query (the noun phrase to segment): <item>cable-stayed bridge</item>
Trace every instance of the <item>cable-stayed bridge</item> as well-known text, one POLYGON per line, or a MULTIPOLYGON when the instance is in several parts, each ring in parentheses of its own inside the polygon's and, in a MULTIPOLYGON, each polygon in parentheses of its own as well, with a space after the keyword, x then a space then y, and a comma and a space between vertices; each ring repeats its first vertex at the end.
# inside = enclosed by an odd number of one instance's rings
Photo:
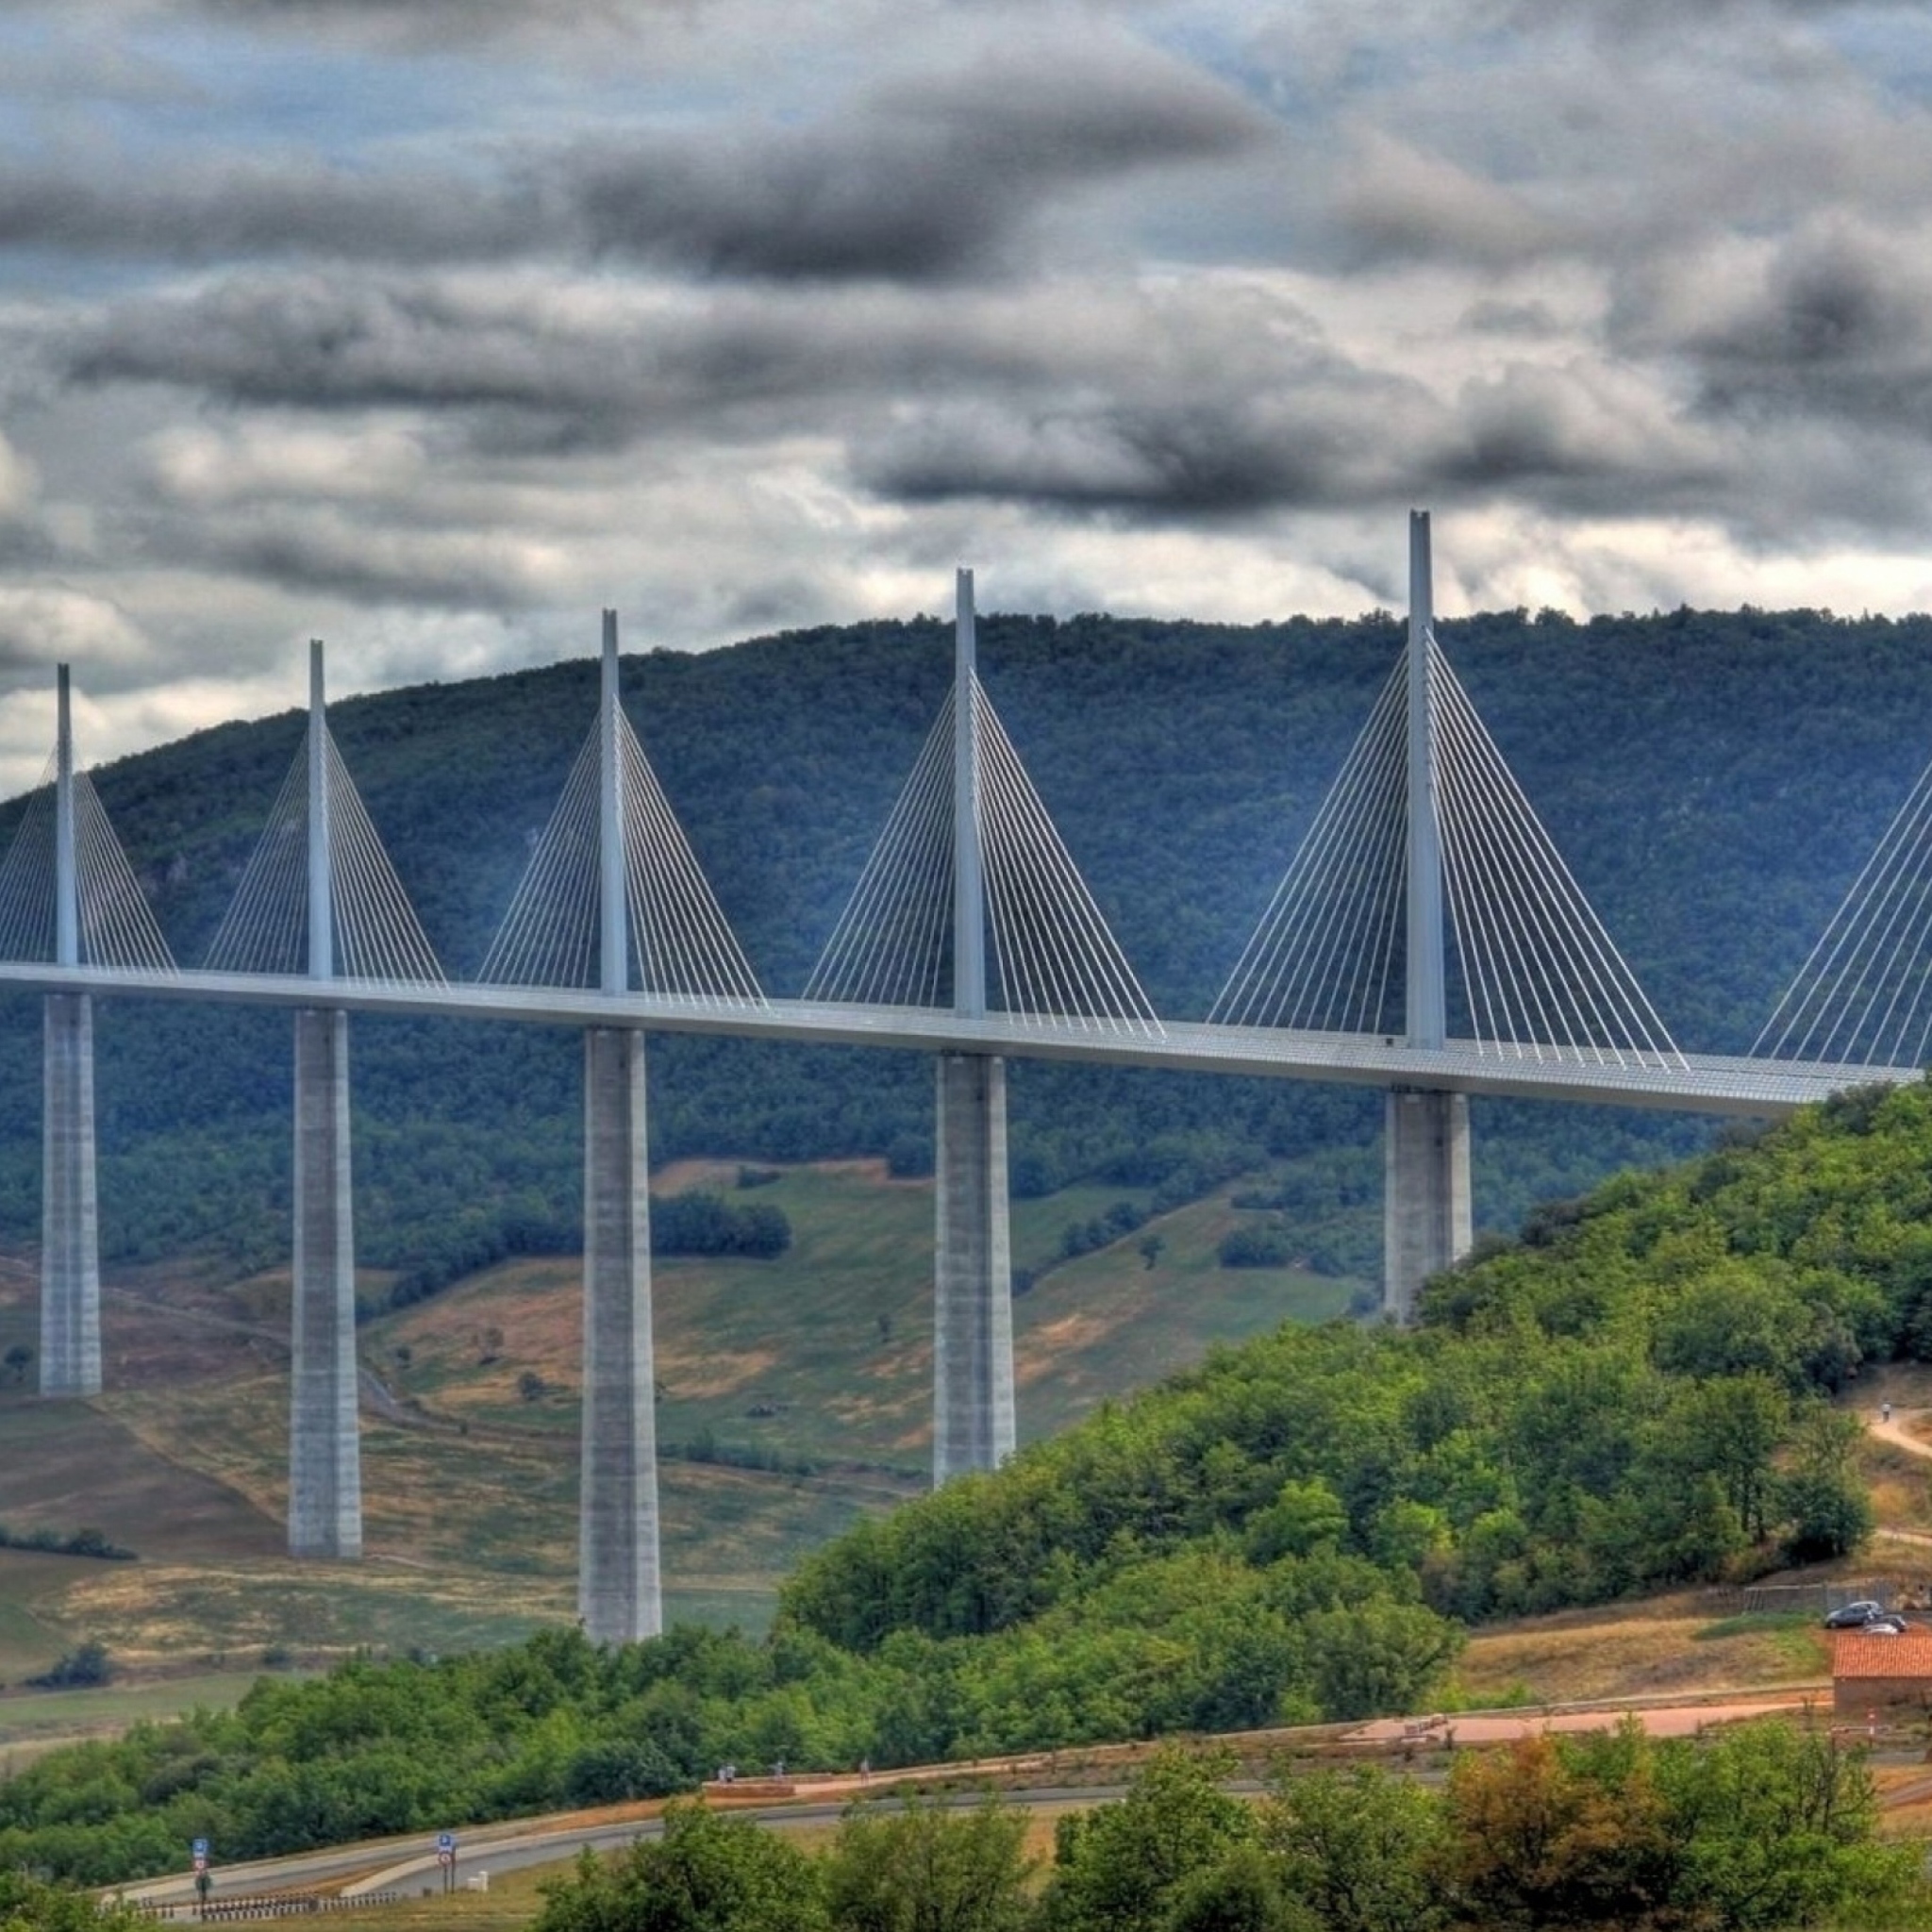
POLYGON ((439 1014, 577 1026, 585 1035, 585 1342, 580 1608, 593 1637, 625 1639, 658 1627, 644 1059, 648 1032, 707 1032, 924 1051, 938 1065, 934 1476, 993 1466, 1014 1446, 1004 1067, 1016 1056, 1350 1083, 1386 1090, 1385 1306, 1396 1315, 1470 1244, 1468 1095, 1492 1093, 1720 1113, 1775 1115, 1857 1082, 1915 1078, 1932 1028, 1932 774, 1921 780, 1748 1057, 1690 1056, 1674 1043, 1503 759, 1434 636, 1426 516, 1411 519, 1409 638, 1303 844, 1205 1022, 1158 1015, 1061 841, 977 675, 972 577, 959 574, 954 686, 801 996, 768 993, 734 936, 618 699, 616 620, 606 613, 599 709, 487 957, 473 979, 445 976, 327 728, 321 646, 311 646, 309 727, 205 961, 177 966, 74 752, 63 666, 54 757, 0 865, 0 982, 45 994, 42 1392, 81 1396, 100 1390, 92 1002, 116 994, 289 1007, 294 1015, 295 1133, 290 1541, 296 1554, 352 1557, 360 1552, 347 1037, 353 1013, 439 1014))

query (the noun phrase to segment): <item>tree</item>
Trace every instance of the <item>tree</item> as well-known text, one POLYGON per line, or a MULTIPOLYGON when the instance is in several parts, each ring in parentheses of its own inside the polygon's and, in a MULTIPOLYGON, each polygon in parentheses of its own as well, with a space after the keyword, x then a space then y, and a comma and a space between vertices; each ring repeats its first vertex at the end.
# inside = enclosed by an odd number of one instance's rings
POLYGON ((1324 1771, 1280 1780, 1258 1816, 1262 1841, 1280 1860, 1282 1890, 1307 1905, 1326 1932, 1434 1932, 1447 1921, 1436 1871, 1444 1842, 1439 1801, 1413 1784, 1365 1766, 1343 1772, 1324 1771))
POLYGON ((1412 1710, 1425 1703, 1442 1674, 1459 1652, 1464 1639, 1460 1628, 1423 1607, 1382 1600, 1310 1615, 1305 1624, 1315 1693, 1326 1719, 1336 1721, 1412 1710))
POLYGON ((1284 1897, 1275 1865, 1258 1845, 1239 1845, 1215 1863, 1191 1875, 1177 1890, 1162 1925, 1162 1932, 1327 1932, 1327 1928, 1298 1902, 1284 1897))
POLYGON ((1890 1924, 1888 1909, 1912 1888, 1918 1855, 1910 1846, 1883 1847, 1874 1840, 1879 1810, 1864 1755, 1844 1750, 1832 1738, 1783 1722, 1762 1721, 1720 1732, 1699 1750, 1682 1746, 1659 1752, 1658 1781, 1680 1852, 1674 1900, 1691 1921, 1729 1928, 1765 1928, 1815 1924, 1825 1917, 1843 1924, 1890 1924))
POLYGON ((1653 1776, 1649 1746, 1632 1726, 1614 1738, 1611 1749, 1582 1757, 1547 1735, 1529 1738, 1505 1750, 1459 1755, 1452 1771, 1445 1798, 1448 1839, 1441 1865, 1457 1914, 1477 1925, 1601 1925, 1627 1932, 1641 1925, 1671 1894, 1674 1874, 1662 1799, 1653 1776))
POLYGON ((24 1384, 27 1369, 35 1358, 35 1351, 31 1346, 24 1343, 15 1343, 7 1350, 4 1357, 5 1365, 11 1373, 16 1385, 24 1384))
POLYGON ((1150 1232, 1143 1237, 1138 1245, 1146 1269, 1150 1271, 1156 1266, 1166 1245, 1164 1239, 1158 1232, 1150 1232))
POLYGON ((627 1854, 605 1862, 586 1850, 568 1879, 540 1886, 545 1903, 533 1924, 533 1932, 822 1932, 826 1924, 816 1868, 807 1857, 778 1834, 764 1831, 748 1821, 713 1813, 686 1802, 667 1807, 662 1840, 637 1843, 627 1854))
POLYGON ((1872 1504, 1858 1477, 1855 1457, 1865 1432, 1857 1416, 1818 1404, 1808 1407, 1795 1430, 1791 1462, 1783 1483, 1782 1508, 1787 1519, 1786 1546, 1791 1559, 1801 1562, 1825 1560, 1850 1553, 1872 1533, 1876 1522, 1872 1504))
POLYGON ((1182 1887, 1237 1847, 1255 1841, 1255 1822, 1247 1806, 1219 1789, 1218 1776, 1229 1769, 1225 1760, 1197 1758, 1173 1747, 1158 1752, 1139 1774, 1124 1799, 1083 1813, 1067 1813, 1056 1827, 1056 1865, 1041 1903, 1045 1932, 1160 1932, 1182 1887))
POLYGON ((43 1882, 20 1870, 0 1871, 0 1926, 7 1932, 129 1932, 151 1924, 149 1917, 131 1906, 113 1900, 97 1901, 92 1894, 73 1888, 43 1882))
POLYGON ((857 1809, 849 1814, 825 1859, 823 1880, 828 1916, 835 1932, 1023 1932, 1032 1914, 1026 1885, 1034 1866, 1024 1856, 1025 1818, 991 1798, 969 1810, 953 1811, 917 1801, 883 1816, 857 1809))

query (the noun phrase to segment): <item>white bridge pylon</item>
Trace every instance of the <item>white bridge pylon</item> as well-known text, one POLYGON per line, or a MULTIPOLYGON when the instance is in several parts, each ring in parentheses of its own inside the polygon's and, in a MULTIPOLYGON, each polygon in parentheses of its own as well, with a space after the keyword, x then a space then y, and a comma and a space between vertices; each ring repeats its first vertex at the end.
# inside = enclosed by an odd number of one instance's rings
POLYGON ((58 718, 56 746, 0 866, 0 958, 156 972, 175 971, 172 954, 88 774, 74 764, 68 665, 57 667, 58 718))
POLYGON ((961 572, 959 671, 856 887, 807 984, 805 1000, 904 1008, 953 1007, 963 1012, 1004 1011, 1012 1017, 1159 1036, 1164 1029, 1054 824, 975 672, 971 572, 961 572), (998 998, 989 1003, 981 979, 985 934, 991 938, 998 998))
POLYGON ((1418 623, 1274 895, 1208 1016, 1209 1024, 1383 1036, 1419 1048, 1441 1048, 1446 1030, 1471 1040, 1482 1054, 1536 1060, 1553 1050, 1607 1065, 1682 1069, 1686 1061, 1535 813, 1437 641, 1425 601, 1418 623))
POLYGON ((633 969, 642 991, 674 997, 763 1005, 764 993, 617 698, 616 613, 605 612, 605 674, 608 691, 477 975, 483 984, 628 989, 633 969))
POLYGON ((306 732, 207 957, 208 970, 441 985, 444 974, 337 747, 323 700, 323 645, 310 641, 310 708, 306 732))

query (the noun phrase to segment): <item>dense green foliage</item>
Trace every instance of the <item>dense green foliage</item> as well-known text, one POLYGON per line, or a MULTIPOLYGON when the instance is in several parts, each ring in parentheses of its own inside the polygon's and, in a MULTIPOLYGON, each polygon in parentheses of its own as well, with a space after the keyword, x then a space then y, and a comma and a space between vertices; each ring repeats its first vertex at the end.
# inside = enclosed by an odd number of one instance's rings
MULTIPOLYGON (((1923 762, 1932 623, 1687 612, 1588 623, 1507 612, 1440 625, 1442 641, 1536 807, 1679 1040, 1694 1048, 1743 1049, 1923 762)), ((982 675, 1063 835, 1159 1009, 1181 1018, 1205 1012, 1347 751, 1398 648, 1399 625, 1380 617, 1234 627, 1109 618, 981 620, 982 675)), ((768 988, 800 988, 940 706, 951 660, 946 626, 924 620, 798 633, 697 657, 661 651, 625 661, 625 698, 708 872, 768 988)), ((358 1224, 362 1258, 429 1288, 490 1255, 579 1240, 579 1041, 566 1030, 363 1019, 354 1028, 358 1224)), ((153 1258, 199 1245, 245 1269, 287 1254, 289 1035, 283 1015, 120 1005, 98 1016, 103 1238, 109 1257, 153 1258)), ((474 971, 594 710, 595 664, 591 662, 341 703, 333 729, 432 939, 452 971, 474 971)), ((1197 1176, 1246 1149, 1290 1164, 1299 1251, 1344 1272, 1374 1272, 1377 1102, 1374 1094, 1029 1064, 1012 1075, 1014 1186, 1037 1194, 1164 1144, 1197 1176)), ((769 1160, 885 1153, 906 1173, 931 1159, 931 1072, 917 1056, 675 1038, 652 1045, 652 1143, 657 1158, 714 1152, 769 1160)), ((96 783, 180 957, 199 961, 297 745, 300 717, 225 726, 102 770, 96 783)), ((1477 1214, 1509 1226, 1539 1198, 1575 1191, 1618 1165, 1693 1145, 1696 1126, 1592 1110, 1495 1105, 1477 1108, 1477 1214)), ((38 1224, 38 1010, 20 999, 0 1040, 0 1226, 38 1224)))
MULTIPOLYGON (((1851 1462, 1857 1422, 1825 1399, 1862 1361, 1924 1347, 1932 1239, 1932 1090, 1857 1093, 1675 1170, 1610 1183, 1433 1284, 1418 1329, 1291 1326, 1203 1365, 1012 1459, 857 1528, 807 1561, 786 1587, 778 1629, 765 1643, 690 1630, 611 1653, 558 1633, 513 1651, 428 1663, 356 1662, 317 1683, 262 1682, 238 1708, 46 1757, 0 1787, 0 1857, 94 1879, 165 1866, 190 1836, 211 1837, 225 1857, 688 1787, 717 1765, 882 1766, 1108 1740, 1414 1709, 1435 1700, 1466 1621, 1745 1573, 1788 1552, 1831 1554, 1855 1545, 1870 1520, 1851 1462)), ((1236 1890, 1260 1883, 1251 1864, 1224 1877, 1236 1890)))
POLYGON ((1163 1676, 1162 1724, 1196 1722, 1171 1700, 1241 1707, 1238 1685, 1271 1683, 1282 1707, 1341 1713, 1389 1703, 1426 1684, 1432 1614, 1466 1619, 1541 1609, 1736 1572, 1772 1552, 1824 1557, 1854 1547, 1871 1524, 1850 1460, 1857 1424, 1824 1403, 1862 1361, 1922 1350, 1932 1326, 1932 1091, 1857 1093, 1763 1137, 1652 1177, 1626 1176, 1533 1219, 1524 1243, 1492 1250, 1433 1285, 1417 1331, 1291 1328, 1230 1353, 1054 1441, 1031 1446, 995 1477, 968 1480, 851 1533, 807 1561, 786 1589, 787 1612, 846 1648, 895 1657, 928 1645, 926 1674, 942 1678, 961 1639, 1091 1654, 1092 1698, 1118 1718, 1160 1632, 1185 1630, 1187 1662, 1163 1676), (1324 1616, 1350 1633, 1332 1656, 1324 1650, 1324 1616), (1122 1648, 1103 1662, 1099 1631, 1122 1648))
POLYGON ((1284 1777, 1252 1806, 1219 1788, 1226 1765, 1165 1753, 1151 1760, 1120 1802, 1061 1815, 1045 1887, 1029 1895, 1021 1819, 991 1799, 951 1813, 930 1806, 849 1815, 831 1845, 815 1859, 744 1821, 674 1807, 664 1839, 604 1862, 587 1853, 570 1879, 551 1885, 533 1932, 1534 1932, 1534 1928, 1606 1927, 1606 1932, 1749 1932, 1818 1925, 1922 1927, 1932 1905, 1913 1848, 1877 1843, 1874 1791, 1863 1761, 1819 1736, 1763 1723, 1700 1742, 1650 1743, 1636 1728, 1582 1740, 1533 1739, 1513 1749, 1460 1756, 1440 1792, 1368 1767, 1284 1777))

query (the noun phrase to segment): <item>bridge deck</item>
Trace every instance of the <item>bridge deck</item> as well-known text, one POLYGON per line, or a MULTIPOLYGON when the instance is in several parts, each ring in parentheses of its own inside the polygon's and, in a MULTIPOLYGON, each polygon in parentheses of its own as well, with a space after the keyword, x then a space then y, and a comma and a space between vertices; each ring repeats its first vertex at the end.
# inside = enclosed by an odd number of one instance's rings
POLYGON ((1077 1022, 1000 1014, 967 1021, 941 1010, 779 1000, 753 1003, 569 989, 388 982, 199 972, 160 973, 0 960, 0 989, 305 1008, 417 1017, 440 1015, 572 1026, 598 1025, 940 1052, 966 1052, 1382 1087, 1402 1086, 1724 1115, 1776 1116, 1851 1086, 1916 1080, 1921 1070, 1699 1056, 1641 1061, 1560 1048, 1501 1048, 1457 1041, 1428 1052, 1383 1037, 1174 1023, 1152 1028, 1108 1021, 1077 1022))

